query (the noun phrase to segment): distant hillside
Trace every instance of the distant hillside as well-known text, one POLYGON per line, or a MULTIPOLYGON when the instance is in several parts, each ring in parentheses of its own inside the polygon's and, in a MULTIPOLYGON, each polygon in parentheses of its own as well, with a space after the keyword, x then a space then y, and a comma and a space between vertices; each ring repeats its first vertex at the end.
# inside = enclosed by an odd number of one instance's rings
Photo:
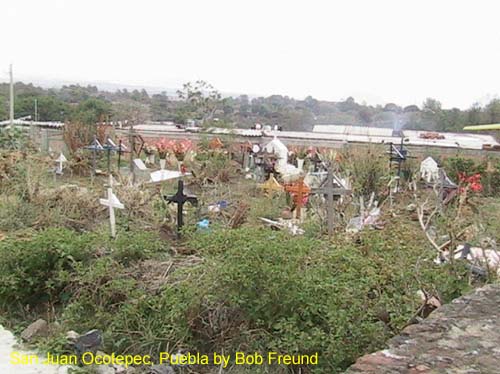
MULTIPOLYGON (((178 90, 153 87, 140 89, 136 86, 97 82, 93 85, 63 84, 54 88, 55 81, 47 81, 38 86, 19 82, 15 84, 15 110, 16 118, 35 114, 35 99, 38 107, 38 119, 63 121, 74 120, 96 121, 100 120, 169 121, 184 123, 189 120, 198 120, 206 124, 215 121, 219 126, 250 127, 256 123, 278 125, 287 130, 310 131, 315 124, 333 124, 350 125, 444 131, 461 131, 464 125, 500 122, 500 100, 494 99, 484 106, 473 104, 468 110, 452 109, 443 109, 439 100, 428 98, 421 106, 411 105, 403 108, 395 103, 373 106, 358 103, 351 97, 339 102, 320 101, 310 96, 300 101, 287 96, 275 95, 264 97, 251 97, 244 95, 225 96, 205 82, 195 82, 186 84, 178 90), (52 87, 44 86, 50 82, 52 87)), ((7 119, 8 113, 8 83, 0 83, 0 120, 7 119)))

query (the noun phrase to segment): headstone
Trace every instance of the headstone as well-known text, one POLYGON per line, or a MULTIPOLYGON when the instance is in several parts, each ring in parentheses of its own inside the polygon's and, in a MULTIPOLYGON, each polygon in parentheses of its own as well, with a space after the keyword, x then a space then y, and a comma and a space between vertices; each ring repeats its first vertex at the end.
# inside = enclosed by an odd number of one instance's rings
POLYGON ((197 206, 198 200, 196 196, 192 195, 186 195, 184 192, 184 183, 181 179, 178 182, 178 189, 175 195, 169 197, 165 197, 165 200, 169 203, 177 203, 177 236, 179 239, 181 230, 183 226, 183 207, 186 202, 190 203, 194 206, 197 206))
POLYGON ((133 159, 134 165, 138 170, 143 171, 147 171, 148 169, 142 160, 142 159, 133 159))
POLYGON ((438 181, 439 179, 439 166, 437 162, 431 157, 428 157, 420 163, 420 177, 428 183, 434 183, 438 181))
POLYGON ((109 179, 109 183, 107 191, 107 199, 100 199, 99 201, 101 205, 108 206, 109 208, 110 223, 111 237, 116 238, 116 223, 114 210, 115 208, 120 209, 124 209, 124 206, 119 200, 113 192, 112 188, 113 184, 113 178, 110 173, 109 179))
POLYGON ((268 143, 264 148, 265 153, 266 152, 275 154, 277 158, 278 168, 278 169, 283 168, 287 165, 288 159, 288 148, 275 136, 273 140, 268 143))
POLYGON ((162 169, 151 173, 150 178, 151 176, 151 183, 157 183, 169 180, 191 175, 191 173, 183 173, 179 171, 169 170, 166 169, 162 169))

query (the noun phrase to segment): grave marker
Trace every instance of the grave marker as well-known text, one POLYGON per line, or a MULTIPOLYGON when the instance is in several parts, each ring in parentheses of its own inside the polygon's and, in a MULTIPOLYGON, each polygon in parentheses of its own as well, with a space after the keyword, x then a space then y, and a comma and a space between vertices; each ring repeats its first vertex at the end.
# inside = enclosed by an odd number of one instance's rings
POLYGON ((109 182, 107 190, 107 199, 100 199, 99 201, 101 205, 108 206, 109 208, 110 227, 111 231, 111 237, 116 238, 116 222, 115 217, 114 208, 121 209, 125 208, 123 204, 119 200, 113 192, 112 188, 114 183, 113 182, 113 178, 111 174, 109 176, 109 182))
POLYGON ((407 160, 408 156, 408 151, 404 148, 403 141, 403 137, 400 144, 399 149, 392 143, 389 143, 389 151, 387 152, 389 155, 389 166, 391 170, 394 162, 397 166, 397 170, 396 185, 395 192, 399 192, 399 184, 401 176, 401 171, 402 163, 407 160))
POLYGON ((334 224, 334 197, 339 196, 346 195, 351 193, 351 191, 345 187, 342 181, 335 175, 331 169, 328 169, 326 180, 321 184, 321 186, 312 190, 312 194, 319 194, 326 195, 327 205, 327 211, 328 233, 330 237, 333 234, 334 224))
POLYGON ((61 152, 59 156, 55 161, 57 164, 56 170, 55 171, 56 175, 62 175, 63 173, 63 163, 67 162, 67 160, 63 153, 61 152))
POLYGON ((265 182, 263 184, 259 185, 259 187, 267 192, 282 192, 284 189, 282 185, 275 179, 274 175, 270 175, 269 179, 265 182))
POLYGON ((138 158, 133 160, 134 164, 135 167, 141 171, 145 171, 149 170, 142 160, 138 158))
POLYGON ((312 190, 304 183, 304 178, 300 178, 299 180, 291 184, 285 185, 285 191, 291 193, 293 197, 294 202, 296 206, 296 218, 299 219, 301 218, 301 209, 304 205, 304 200, 312 190))
POLYGON ((177 203, 177 238, 180 238, 180 233, 183 226, 183 207, 186 202, 190 203, 194 206, 197 206, 198 200, 196 196, 192 195, 186 195, 184 192, 184 184, 182 180, 178 180, 178 189, 175 195, 168 197, 164 197, 168 203, 177 203))
POLYGON ((165 181, 191 175, 191 173, 184 173, 180 171, 162 169, 151 173, 150 176, 151 178, 150 183, 156 183, 165 181))

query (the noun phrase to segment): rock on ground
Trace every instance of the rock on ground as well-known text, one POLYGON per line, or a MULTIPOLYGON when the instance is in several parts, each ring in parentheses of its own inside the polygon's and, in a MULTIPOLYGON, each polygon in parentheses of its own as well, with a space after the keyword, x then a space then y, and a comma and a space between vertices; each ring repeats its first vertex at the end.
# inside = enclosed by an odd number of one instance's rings
POLYGON ((419 324, 409 326, 402 331, 400 335, 393 338, 388 342, 388 349, 364 356, 358 359, 356 363, 347 370, 346 374, 409 374, 460 373, 464 374, 483 373, 500 373, 500 284, 484 286, 465 296, 459 298, 435 311, 425 320, 419 324))
POLYGON ((27 327, 26 329, 22 331, 21 336, 22 339, 28 342, 29 342, 34 338, 47 336, 49 329, 48 323, 44 320, 42 319, 38 319, 27 327))
POLYGON ((14 365, 10 364, 10 358, 11 352, 18 352, 21 354, 35 354, 32 352, 26 352, 16 347, 17 342, 11 332, 7 331, 0 325, 0 373, 17 374, 66 374, 66 368, 56 366, 39 364, 25 365, 14 365))

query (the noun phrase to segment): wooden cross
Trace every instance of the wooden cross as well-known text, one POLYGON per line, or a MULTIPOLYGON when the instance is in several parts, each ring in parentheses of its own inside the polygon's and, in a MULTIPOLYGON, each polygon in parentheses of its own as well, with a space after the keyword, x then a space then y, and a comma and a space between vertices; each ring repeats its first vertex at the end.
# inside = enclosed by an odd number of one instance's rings
POLYGON ((326 180, 322 184, 321 186, 312 190, 312 194, 319 194, 326 195, 327 205, 327 213, 328 233, 330 237, 333 234, 334 224, 334 197, 339 196, 346 195, 351 193, 351 191, 345 188, 342 181, 337 177, 336 177, 331 169, 328 169, 327 176, 326 180))
POLYGON ((188 195, 184 194, 184 184, 182 180, 178 180, 178 189, 175 195, 169 197, 165 197, 168 203, 177 203, 177 238, 181 238, 180 237, 181 230, 183 226, 183 206, 187 201, 194 206, 197 206, 198 200, 196 196, 188 195))
POLYGON ((111 174, 109 176, 109 183, 107 191, 107 199, 100 199, 100 204, 104 205, 109 207, 110 225, 111 235, 114 239, 116 236, 116 222, 115 217, 114 208, 121 209, 125 208, 123 204, 119 200, 113 192, 112 190, 113 182, 113 178, 111 174))
POLYGON ((135 156, 139 157, 142 150, 145 144, 145 142, 142 136, 136 132, 135 133, 134 127, 132 122, 129 128, 128 136, 130 152, 129 163, 129 171, 132 179, 131 181, 134 185, 136 181, 136 177, 134 165, 134 160, 135 156))
POLYGON ((285 185, 285 191, 290 193, 293 195, 293 199, 296 206, 296 216, 299 220, 301 217, 301 209, 304 205, 304 198, 307 197, 311 190, 304 182, 304 178, 300 178, 296 183, 285 185))
POLYGON ((215 138, 213 138, 209 143, 209 145, 210 149, 214 150, 218 149, 222 149, 224 145, 221 140, 217 137, 215 138))

